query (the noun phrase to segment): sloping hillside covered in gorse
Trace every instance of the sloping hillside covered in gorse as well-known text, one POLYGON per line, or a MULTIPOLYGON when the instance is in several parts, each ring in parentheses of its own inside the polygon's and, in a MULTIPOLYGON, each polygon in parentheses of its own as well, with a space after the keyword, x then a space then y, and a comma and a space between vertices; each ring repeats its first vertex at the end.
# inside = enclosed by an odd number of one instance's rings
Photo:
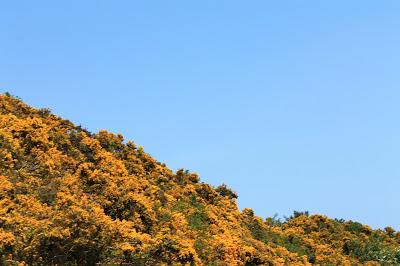
POLYGON ((0 265, 400 265, 400 233, 388 227, 383 230, 373 230, 368 226, 355 222, 328 218, 322 215, 310 215, 306 212, 297 212, 284 220, 273 218, 261 219, 250 209, 239 210, 236 203, 237 194, 224 185, 216 188, 200 181, 198 175, 184 170, 172 171, 165 164, 158 162, 132 141, 125 142, 123 136, 104 131, 93 133, 53 114, 48 109, 34 109, 8 94, 2 94, 0 98, 0 265))

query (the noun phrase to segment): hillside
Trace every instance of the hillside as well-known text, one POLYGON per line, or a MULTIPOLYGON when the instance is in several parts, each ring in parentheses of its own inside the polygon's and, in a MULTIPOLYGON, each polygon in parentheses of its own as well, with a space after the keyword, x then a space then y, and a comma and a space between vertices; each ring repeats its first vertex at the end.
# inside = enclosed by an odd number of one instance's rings
MULTIPOLYGON (((236 203, 237 194, 223 184, 217 188, 201 182, 196 174, 183 170, 174 172, 150 156, 131 141, 125 142, 122 136, 103 131, 94 134, 55 115, 46 109, 34 109, 8 94, 0 96, 0 265, 242 265, 400 265, 400 233, 388 227, 384 230, 373 230, 369 227, 356 222, 332 219, 319 215, 298 212, 284 221, 273 218, 263 219, 255 215, 251 209, 239 210, 236 203)), ((271 201, 265 208, 275 204, 271 201)))

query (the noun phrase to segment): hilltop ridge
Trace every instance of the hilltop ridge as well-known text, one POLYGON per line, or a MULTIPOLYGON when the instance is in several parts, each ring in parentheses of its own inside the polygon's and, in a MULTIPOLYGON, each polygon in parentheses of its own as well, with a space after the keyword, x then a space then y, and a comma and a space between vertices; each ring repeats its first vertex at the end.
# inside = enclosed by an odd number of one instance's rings
POLYGON ((332 219, 322 215, 309 215, 305 212, 296 212, 284 221, 273 218, 261 219, 251 209, 239 210, 236 203, 237 194, 224 185, 216 188, 201 181, 198 175, 182 169, 175 172, 149 155, 132 141, 125 142, 123 136, 103 130, 95 134, 53 114, 47 109, 35 109, 8 94, 0 95, 0 265, 217 265, 400 265, 400 233, 388 227, 383 230, 373 230, 368 226, 356 222, 332 219))

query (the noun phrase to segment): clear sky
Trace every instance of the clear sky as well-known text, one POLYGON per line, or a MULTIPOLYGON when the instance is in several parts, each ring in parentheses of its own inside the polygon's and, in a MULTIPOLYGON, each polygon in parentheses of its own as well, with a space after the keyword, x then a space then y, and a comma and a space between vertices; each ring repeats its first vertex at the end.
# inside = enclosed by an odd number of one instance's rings
POLYGON ((183 168, 199 173, 203 181, 216 185, 225 183, 238 192, 240 208, 252 207, 259 216, 290 215, 293 210, 305 210, 338 218, 351 219, 377 227, 389 225, 399 229, 400 211, 400 1, 305 1, 301 0, 285 1, 172 1, 70 1, 0 1, 0 90, 16 95, 35 107, 49 107, 55 113, 93 131, 104 128, 122 135, 144 147, 147 152, 174 169, 183 168))

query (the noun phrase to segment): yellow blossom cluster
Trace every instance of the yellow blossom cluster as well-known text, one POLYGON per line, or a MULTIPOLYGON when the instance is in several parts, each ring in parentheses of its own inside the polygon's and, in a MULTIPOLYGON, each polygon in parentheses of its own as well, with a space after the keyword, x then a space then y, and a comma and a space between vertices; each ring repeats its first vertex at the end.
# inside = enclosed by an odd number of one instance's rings
POLYGON ((182 169, 174 172, 135 145, 132 141, 124 142, 123 137, 103 130, 94 134, 51 113, 46 109, 35 109, 8 95, 0 95, 0 265, 239 265, 398 265, 400 261, 400 233, 388 227, 384 230, 373 230, 369 227, 352 221, 333 220, 321 215, 310 216, 306 213, 297 213, 284 221, 271 218, 264 219, 257 217, 251 209, 239 210, 236 203, 237 194, 224 185, 217 188, 201 182, 198 175, 182 169))

